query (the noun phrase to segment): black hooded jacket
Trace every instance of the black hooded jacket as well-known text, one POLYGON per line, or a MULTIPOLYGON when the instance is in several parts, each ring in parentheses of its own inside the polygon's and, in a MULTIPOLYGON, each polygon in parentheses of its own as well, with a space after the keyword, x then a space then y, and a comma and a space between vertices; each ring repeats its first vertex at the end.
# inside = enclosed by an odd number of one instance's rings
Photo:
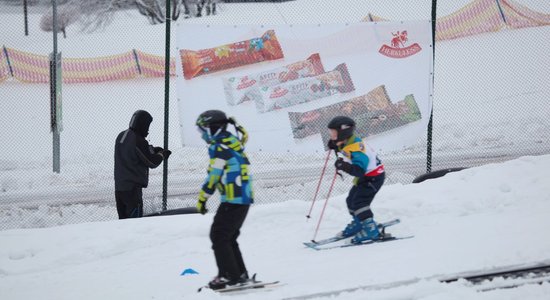
POLYGON ((151 147, 145 138, 148 134, 149 127, 153 118, 148 112, 141 110, 137 110, 133 115, 129 125, 129 129, 121 132, 116 139, 114 159, 115 161, 114 167, 115 191, 128 191, 138 187, 148 187, 149 168, 155 168, 161 164, 163 160, 162 154, 156 153, 153 147, 151 147))

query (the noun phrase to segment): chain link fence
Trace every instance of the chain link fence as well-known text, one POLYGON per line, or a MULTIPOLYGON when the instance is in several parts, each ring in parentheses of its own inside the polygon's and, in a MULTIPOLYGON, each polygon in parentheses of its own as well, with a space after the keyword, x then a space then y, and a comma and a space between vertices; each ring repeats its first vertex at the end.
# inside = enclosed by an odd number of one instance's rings
MULTIPOLYGON (((0 165, 0 229, 43 227, 92 221, 113 220, 117 218, 114 200, 113 157, 114 141, 119 132, 126 129, 133 111, 140 109, 148 110, 154 118, 148 139, 154 146, 163 145, 164 102, 164 7, 159 7, 160 18, 155 19, 132 1, 111 1, 119 6, 99 23, 91 22, 90 16, 68 9, 73 1, 59 1, 68 20, 59 35, 58 47, 64 58, 62 96, 61 169, 60 174, 52 172, 52 134, 50 130, 50 96, 47 57, 52 51, 53 35, 46 25, 51 1, 27 1, 27 9, 18 1, 0 0, 0 41, 2 48, 0 56, 0 110, 3 126, 0 165), (85 19, 73 18, 80 14, 85 19)), ((549 61, 550 4, 545 1, 525 0, 437 1, 437 22, 434 70, 432 156, 428 157, 428 131, 412 146, 398 151, 379 153, 388 173, 386 184, 407 184, 430 168, 434 170, 458 167, 471 167, 508 160, 527 155, 550 154, 550 108, 549 61)), ((177 23, 238 25, 245 24, 319 24, 413 20, 431 20, 433 3, 408 1, 348 0, 331 1, 297 0, 290 1, 183 1, 173 5, 180 13, 177 23)), ((270 203, 294 199, 312 201, 326 157, 324 153, 311 154, 250 152, 256 203, 270 203)), ((169 148, 173 150, 168 167, 168 209, 195 206, 198 191, 205 177, 208 160, 207 149, 181 147, 175 77, 170 77, 169 148)), ((149 187, 144 190, 145 214, 162 210, 162 167, 151 170, 149 187)), ((324 200, 333 177, 329 167, 320 188, 318 200, 324 200)), ((347 193, 352 180, 336 180, 332 196, 347 193)), ((207 203, 212 211, 219 203, 216 195, 207 203)), ((178 54, 172 41, 171 56, 178 54)), ((172 26, 171 38, 175 38, 176 26, 172 26)))

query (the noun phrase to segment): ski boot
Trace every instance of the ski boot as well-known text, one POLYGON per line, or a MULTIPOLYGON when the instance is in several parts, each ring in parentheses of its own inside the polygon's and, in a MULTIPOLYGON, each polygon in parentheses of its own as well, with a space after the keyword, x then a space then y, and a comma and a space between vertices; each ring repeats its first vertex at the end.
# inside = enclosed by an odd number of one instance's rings
POLYGON ((241 274, 241 275, 237 281, 238 284, 244 284, 251 283, 255 281, 255 273, 253 277, 254 278, 249 278, 248 272, 246 270, 245 272, 241 274))
POLYGON ((227 286, 231 281, 228 279, 222 276, 216 276, 215 278, 208 283, 208 287, 213 290, 217 290, 226 288, 227 286))
POLYGON ((209 282, 208 286, 213 290, 223 289, 227 287, 239 285, 246 285, 254 282, 254 276, 253 278, 249 278, 248 273, 244 272, 245 273, 241 274, 239 278, 233 280, 222 276, 216 276, 213 280, 209 282))
POLYGON ((354 237, 351 241, 352 244, 359 244, 365 241, 370 240, 376 240, 380 238, 381 238, 381 234, 376 223, 374 222, 373 218, 369 218, 360 222, 362 228, 361 229, 354 237))
POLYGON ((345 238, 353 236, 360 232, 362 228, 361 225, 361 221, 355 216, 353 216, 353 218, 351 222, 346 226, 344 230, 339 233, 339 236, 345 238))

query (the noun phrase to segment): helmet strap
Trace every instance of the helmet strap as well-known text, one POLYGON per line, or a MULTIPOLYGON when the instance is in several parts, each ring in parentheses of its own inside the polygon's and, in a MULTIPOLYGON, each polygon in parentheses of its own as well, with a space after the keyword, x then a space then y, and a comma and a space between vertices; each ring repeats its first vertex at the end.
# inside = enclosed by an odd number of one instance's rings
POLYGON ((212 133, 210 128, 209 127, 209 132, 211 136, 212 137, 213 137, 220 133, 222 129, 222 127, 220 127, 215 131, 217 132, 212 133))

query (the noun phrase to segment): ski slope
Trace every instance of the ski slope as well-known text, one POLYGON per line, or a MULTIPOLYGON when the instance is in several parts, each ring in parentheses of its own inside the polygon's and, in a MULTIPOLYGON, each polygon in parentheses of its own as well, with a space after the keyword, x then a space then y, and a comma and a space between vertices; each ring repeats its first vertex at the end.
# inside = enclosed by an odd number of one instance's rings
MULTIPOLYGON (((441 275, 549 260, 550 242, 547 231, 550 226, 550 187, 547 182, 547 171, 550 167, 550 155, 525 157, 499 164, 493 164, 449 174, 439 179, 416 184, 384 186, 372 206, 379 221, 399 217, 403 222, 388 229, 396 236, 413 234, 415 238, 372 245, 320 251, 303 247, 302 242, 311 240, 323 202, 316 203, 310 222, 305 217, 311 203, 296 198, 290 193, 286 202, 253 206, 245 223, 239 241, 249 272, 258 273, 258 279, 283 281, 284 285, 274 289, 241 293, 229 299, 280 299, 349 288, 425 278, 441 275)), ((94 299, 227 299, 207 289, 197 295, 197 288, 209 281, 217 271, 207 234, 214 214, 170 216, 80 224, 40 229, 0 231, 0 287, 3 299, 94 299), (179 276, 187 268, 195 269, 199 274, 179 276)), ((462 281, 445 284, 430 279, 390 289, 358 290, 352 293, 344 293, 330 299, 508 299, 543 300, 550 294, 550 284, 528 285, 517 288, 479 293, 462 281)), ((318 237, 327 237, 343 228, 349 219, 345 205, 345 196, 330 198, 318 237)))

